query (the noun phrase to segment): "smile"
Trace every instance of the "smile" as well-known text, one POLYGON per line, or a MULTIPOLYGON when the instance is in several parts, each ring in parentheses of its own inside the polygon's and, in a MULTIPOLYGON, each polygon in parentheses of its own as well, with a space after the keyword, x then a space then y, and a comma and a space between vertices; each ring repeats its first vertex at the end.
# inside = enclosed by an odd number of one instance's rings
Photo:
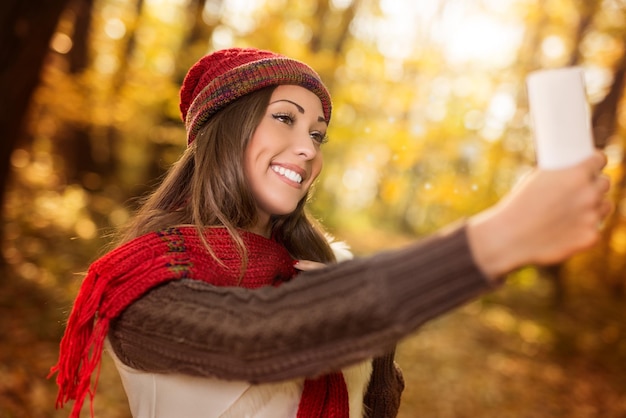
POLYGON ((272 164, 271 169, 278 174, 283 176, 290 180, 299 184, 302 183, 302 176, 294 171, 280 166, 273 165, 272 164))

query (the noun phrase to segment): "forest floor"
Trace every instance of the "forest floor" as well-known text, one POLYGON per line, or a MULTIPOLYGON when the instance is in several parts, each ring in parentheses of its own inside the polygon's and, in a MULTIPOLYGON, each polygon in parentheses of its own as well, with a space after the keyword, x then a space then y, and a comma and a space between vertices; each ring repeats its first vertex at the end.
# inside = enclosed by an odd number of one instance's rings
MULTIPOLYGON (((626 311, 622 302, 592 295, 572 296, 557 309, 553 306, 548 283, 540 280, 530 287, 507 285, 493 294, 466 305, 429 323, 398 346, 397 360, 403 370, 406 384, 399 418, 462 418, 466 417, 531 418, 565 417, 572 418, 626 418, 626 311)), ((69 416, 69 408, 55 411, 56 388, 52 379, 46 379, 50 366, 55 363, 58 343, 71 302, 63 292, 7 274, 0 281, 0 418, 60 418, 69 416)), ((109 360, 105 355, 94 408, 97 417, 122 418, 130 417, 119 379, 109 360)), ((85 406, 82 417, 89 416, 85 406)))

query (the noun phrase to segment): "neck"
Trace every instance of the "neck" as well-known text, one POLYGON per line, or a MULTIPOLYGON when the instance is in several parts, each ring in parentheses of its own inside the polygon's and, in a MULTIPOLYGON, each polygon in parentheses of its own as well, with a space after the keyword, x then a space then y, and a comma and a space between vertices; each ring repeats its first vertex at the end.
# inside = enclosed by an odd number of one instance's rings
POLYGON ((269 216, 268 218, 264 220, 260 220, 253 226, 248 229, 248 231, 262 236, 266 238, 270 238, 271 234, 271 226, 270 228, 269 216))

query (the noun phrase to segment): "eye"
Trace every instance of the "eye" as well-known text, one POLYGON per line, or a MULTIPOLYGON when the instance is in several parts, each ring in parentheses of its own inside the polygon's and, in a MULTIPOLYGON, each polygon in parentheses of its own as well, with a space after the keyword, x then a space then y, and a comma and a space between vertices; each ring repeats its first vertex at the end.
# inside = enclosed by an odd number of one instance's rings
POLYGON ((295 117, 293 114, 289 113, 275 113, 271 115, 274 119, 280 122, 284 123, 288 125, 292 125, 295 121, 295 117))
POLYGON ((318 131, 314 131, 310 133, 310 137, 317 143, 321 145, 322 144, 326 144, 324 143, 328 142, 328 138, 326 134, 322 132, 318 131))

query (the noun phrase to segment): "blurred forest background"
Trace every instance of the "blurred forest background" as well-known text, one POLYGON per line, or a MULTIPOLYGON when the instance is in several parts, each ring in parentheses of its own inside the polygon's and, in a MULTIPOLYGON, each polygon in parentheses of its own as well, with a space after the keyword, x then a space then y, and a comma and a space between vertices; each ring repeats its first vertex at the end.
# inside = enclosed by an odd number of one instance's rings
MULTIPOLYGON (((360 256, 402 244, 492 204, 535 164, 524 85, 526 74, 536 69, 576 65, 584 67, 596 143, 610 156, 606 172, 613 180, 612 196, 617 208, 604 225, 602 242, 592 250, 554 267, 524 269, 513 275, 505 288, 432 322, 399 346, 398 356, 407 384, 400 417, 626 417, 626 207, 624 79, 626 71, 626 1, 620 0, 34 0, 2 0, 0 11, 0 194, 2 200, 0 302, 0 417, 67 417, 69 410, 54 411, 55 385, 45 377, 55 359, 63 325, 87 265, 99 255, 111 232, 131 216, 136 197, 148 192, 185 147, 185 135, 178 111, 178 88, 188 67, 205 53, 227 46, 252 46, 271 49, 308 62, 319 71, 333 94, 335 109, 325 153, 325 169, 317 186, 311 210, 337 238, 347 241, 360 256)), ((95 404, 97 417, 130 417, 120 385, 110 363, 105 361, 95 404)))

